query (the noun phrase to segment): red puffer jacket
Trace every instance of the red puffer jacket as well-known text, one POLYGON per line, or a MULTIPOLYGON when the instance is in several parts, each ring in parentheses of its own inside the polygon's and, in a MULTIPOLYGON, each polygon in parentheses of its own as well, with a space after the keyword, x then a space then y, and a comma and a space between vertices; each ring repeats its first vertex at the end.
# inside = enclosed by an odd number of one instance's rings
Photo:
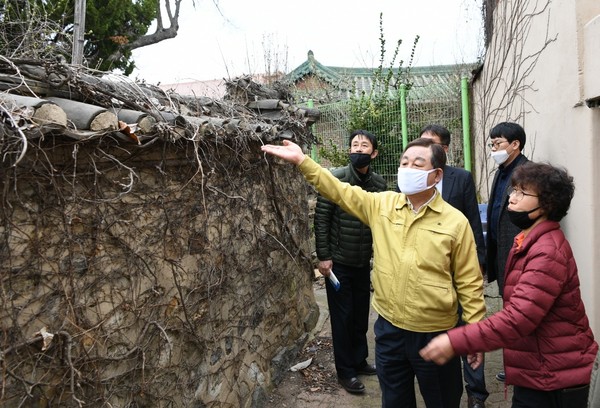
POLYGON ((453 347, 458 355, 504 348, 503 353, 507 384, 547 391, 587 384, 590 382, 591 371, 598 348, 593 336, 581 297, 576 263, 570 246, 557 222, 543 221, 531 230, 519 248, 514 244, 507 259, 503 310, 481 322, 454 329, 448 333, 453 347))

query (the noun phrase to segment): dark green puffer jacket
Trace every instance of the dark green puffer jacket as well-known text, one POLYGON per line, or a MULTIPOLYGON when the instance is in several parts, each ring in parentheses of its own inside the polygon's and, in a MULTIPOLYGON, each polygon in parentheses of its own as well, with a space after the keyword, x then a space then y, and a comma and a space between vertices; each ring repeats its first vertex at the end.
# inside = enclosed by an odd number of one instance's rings
MULTIPOLYGON (((318 195, 314 218, 315 244, 317 256, 320 261, 331 260, 335 263, 356 267, 363 267, 368 265, 372 255, 372 238, 370 228, 353 216, 346 213, 339 206, 318 195)), ((373 172, 370 167, 368 173, 361 178, 356 170, 349 164, 348 166, 331 170, 332 174, 340 180, 353 185, 357 185, 370 192, 385 191, 387 186, 383 177, 373 172)))

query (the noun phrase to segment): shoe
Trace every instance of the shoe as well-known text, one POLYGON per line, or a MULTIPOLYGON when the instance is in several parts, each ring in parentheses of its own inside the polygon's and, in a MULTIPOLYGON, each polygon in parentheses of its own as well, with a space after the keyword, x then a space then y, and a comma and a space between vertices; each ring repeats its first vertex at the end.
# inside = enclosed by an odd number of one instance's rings
POLYGON ((468 398, 468 408, 485 408, 485 402, 476 398, 476 397, 469 395, 468 398))
POLYGON ((360 367, 356 369, 357 374, 360 375, 376 375, 376 366, 373 364, 369 364, 365 362, 360 367))
POLYGON ((496 375, 496 379, 499 381, 504 382, 505 380, 505 373, 506 372, 502 371, 497 374, 496 375))
POLYGON ((346 391, 353 394, 360 394, 364 393, 365 389, 365 387, 363 383, 357 378, 355 377, 354 377, 346 379, 338 378, 339 382, 346 391))

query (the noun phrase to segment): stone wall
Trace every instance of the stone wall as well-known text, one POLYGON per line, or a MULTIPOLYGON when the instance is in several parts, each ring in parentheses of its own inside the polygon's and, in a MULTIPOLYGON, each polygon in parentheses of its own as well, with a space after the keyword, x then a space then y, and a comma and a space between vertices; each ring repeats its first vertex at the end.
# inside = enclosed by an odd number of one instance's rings
POLYGON ((49 136, 34 147, 14 173, 2 175, 3 216, 0 231, 1 310, 0 314, 3 384, 0 405, 7 407, 27 406, 146 407, 260 407, 270 388, 280 380, 319 317, 312 290, 311 237, 306 198, 309 188, 294 166, 272 162, 260 153, 258 141, 215 140, 203 143, 155 143, 135 153, 125 152, 116 140, 99 139, 86 145, 49 136))

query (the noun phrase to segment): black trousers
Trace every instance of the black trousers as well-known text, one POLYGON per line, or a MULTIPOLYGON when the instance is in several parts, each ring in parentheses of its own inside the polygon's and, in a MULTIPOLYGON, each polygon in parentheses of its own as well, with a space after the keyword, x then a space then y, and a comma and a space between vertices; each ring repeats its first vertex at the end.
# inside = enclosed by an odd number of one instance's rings
POLYGON ((524 387, 514 386, 512 404, 512 408, 586 408, 588 399, 589 388, 589 384, 576 387, 562 389, 558 390, 548 391, 536 390, 524 387))
MULTIPOLYGON (((463 368, 463 374, 465 383, 465 389, 468 395, 476 398, 481 401, 484 401, 488 398, 489 394, 486 387, 485 376, 485 361, 483 361, 477 369, 473 369, 468 362, 466 355, 461 357, 463 368)), ((458 308, 459 320, 458 326, 461 326, 466 324, 462 319, 462 307, 459 302, 458 308)))
POLYGON ((382 408, 416 408, 416 400, 414 379, 417 378, 419 389, 427 408, 459 408, 462 392, 461 357, 456 357, 444 365, 437 365, 432 362, 426 362, 419 354, 419 350, 429 343, 432 338, 444 332, 419 333, 401 329, 393 325, 384 318, 379 317, 375 324, 374 330, 376 338, 376 363, 377 373, 382 393, 382 408))
POLYGON ((334 262, 332 269, 341 284, 340 289, 336 292, 330 282, 326 278, 326 290, 330 317, 335 365, 338 377, 345 379, 355 377, 357 368, 366 362, 368 351, 367 337, 370 301, 370 267, 356 268, 334 262))

